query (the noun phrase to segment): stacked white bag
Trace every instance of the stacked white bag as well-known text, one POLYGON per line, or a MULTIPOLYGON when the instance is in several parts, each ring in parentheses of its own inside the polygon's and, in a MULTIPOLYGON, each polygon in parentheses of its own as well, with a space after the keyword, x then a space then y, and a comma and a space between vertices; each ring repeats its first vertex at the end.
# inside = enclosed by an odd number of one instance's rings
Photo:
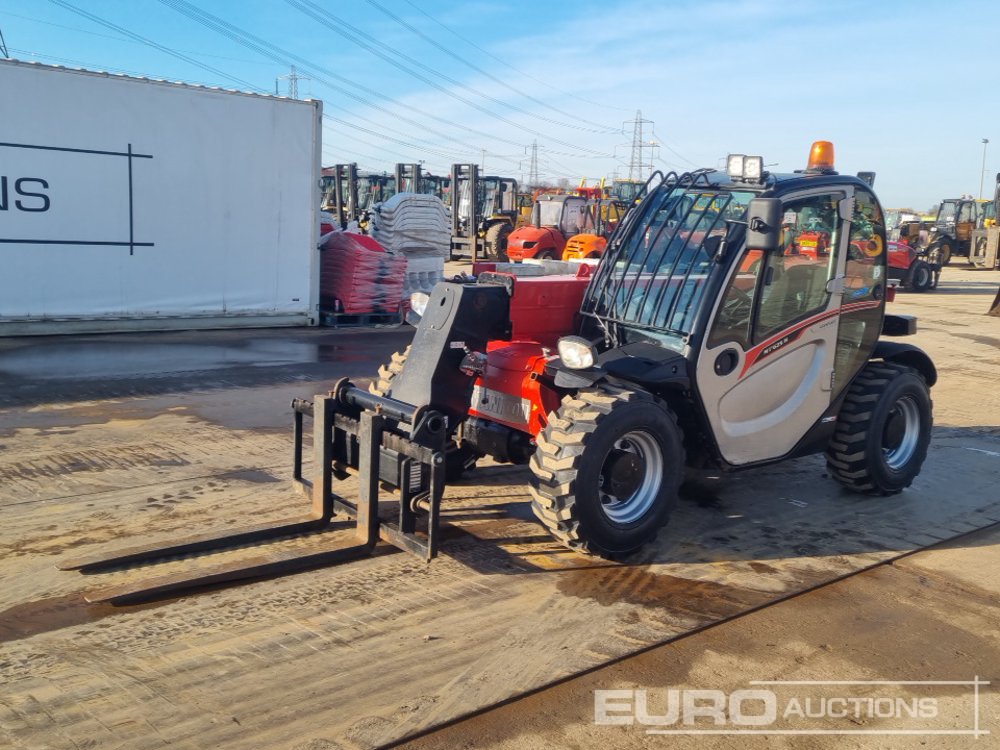
POLYGON ((451 235, 451 220, 447 208, 437 196, 409 193, 400 193, 388 200, 373 207, 368 233, 390 253, 404 255, 407 259, 407 275, 404 291, 405 296, 417 291, 429 293, 435 284, 444 278, 444 261, 450 255, 451 235))

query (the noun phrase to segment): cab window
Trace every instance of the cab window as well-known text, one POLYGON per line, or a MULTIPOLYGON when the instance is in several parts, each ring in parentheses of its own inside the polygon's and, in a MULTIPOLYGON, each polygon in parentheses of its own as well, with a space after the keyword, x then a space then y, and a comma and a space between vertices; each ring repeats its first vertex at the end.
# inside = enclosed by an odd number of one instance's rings
POLYGON ((753 341, 757 343, 827 308, 830 300, 827 283, 835 276, 838 243, 840 238, 839 202, 846 196, 842 193, 829 193, 787 202, 783 207, 781 240, 779 250, 768 254, 762 272, 756 318, 753 329, 753 341))
POLYGON ((767 254, 758 249, 748 248, 738 262, 719 307, 707 343, 710 348, 725 342, 737 343, 745 349, 826 308, 831 300, 826 286, 835 273, 840 232, 839 203, 846 195, 842 193, 830 193, 787 202, 783 208, 780 246, 778 250, 767 254), (753 316, 755 289, 757 314, 753 316))
POLYGON ((975 221, 975 204, 971 201, 967 201, 962 204, 958 216, 957 223, 970 223, 975 221))
POLYGON ((877 341, 881 327, 882 309, 878 302, 884 296, 885 274, 885 220, 879 205, 872 193, 858 188, 854 198, 845 269, 844 287, 835 361, 835 386, 839 389, 847 385, 866 360, 866 355, 877 341))

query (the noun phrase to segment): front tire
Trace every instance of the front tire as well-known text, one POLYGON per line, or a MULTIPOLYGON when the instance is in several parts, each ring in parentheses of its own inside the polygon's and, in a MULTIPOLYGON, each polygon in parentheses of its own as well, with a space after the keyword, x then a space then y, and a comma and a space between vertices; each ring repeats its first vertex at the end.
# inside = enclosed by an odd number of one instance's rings
POLYGON ((911 269, 909 286, 912 291, 921 293, 930 289, 933 285, 933 272, 930 266, 925 262, 920 260, 916 260, 911 269))
POLYGON ((485 236, 484 250, 488 259, 492 261, 504 262, 508 260, 507 251, 508 239, 513 230, 511 226, 504 222, 499 222, 494 224, 487 229, 485 236))
POLYGON ((652 539, 668 519, 675 502, 684 471, 683 437, 673 412, 649 393, 604 386, 566 397, 540 435, 530 463, 533 512, 554 536, 570 549, 611 559, 623 558, 635 552, 652 539))
POLYGON ((827 451, 827 463, 831 475, 844 486, 856 492, 884 496, 898 493, 911 484, 920 471, 928 450, 933 419, 929 390, 922 376, 913 368, 890 362, 869 362, 851 385, 840 411, 835 432, 827 451))

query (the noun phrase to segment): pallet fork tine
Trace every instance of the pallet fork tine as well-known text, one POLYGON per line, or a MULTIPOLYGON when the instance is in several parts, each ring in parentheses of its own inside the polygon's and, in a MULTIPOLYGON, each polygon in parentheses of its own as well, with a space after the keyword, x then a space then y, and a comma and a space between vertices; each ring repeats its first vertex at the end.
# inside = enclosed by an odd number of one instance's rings
POLYGON ((309 515, 243 528, 221 535, 203 534, 167 546, 145 545, 103 554, 88 555, 60 562, 58 568, 88 573, 115 568, 130 563, 156 562, 172 556, 201 552, 221 552, 242 545, 328 528, 337 513, 355 521, 354 545, 306 551, 275 551, 190 571, 160 576, 85 592, 86 601, 119 604, 145 600, 208 585, 282 575, 299 570, 342 563, 370 556, 380 539, 430 560, 437 554, 440 503, 444 488, 444 428, 439 414, 362 392, 345 379, 329 395, 316 397, 315 402, 293 401, 295 431, 293 480, 312 495, 312 511, 309 515), (393 478, 393 467, 400 492, 398 523, 382 521, 379 516, 380 481, 393 478), (312 415, 314 422, 315 478, 311 482, 302 477, 303 417, 312 415), (357 469, 359 487, 357 504, 345 500, 333 492, 333 480, 347 478, 347 465, 357 469), (416 533, 417 508, 429 512, 426 538, 416 533), (415 488, 412 483, 415 467, 428 474, 415 488), (410 424, 409 434, 398 426, 410 424), (387 460, 395 460, 395 466, 385 467, 387 460))

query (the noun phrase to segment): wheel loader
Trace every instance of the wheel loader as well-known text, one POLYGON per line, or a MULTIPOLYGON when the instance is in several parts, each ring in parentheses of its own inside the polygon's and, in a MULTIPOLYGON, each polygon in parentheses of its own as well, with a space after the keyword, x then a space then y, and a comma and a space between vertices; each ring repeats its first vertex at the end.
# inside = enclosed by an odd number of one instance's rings
POLYGON ((623 219, 597 267, 581 266, 576 275, 517 275, 485 271, 472 283, 443 282, 412 300, 416 332, 409 350, 397 354, 367 391, 342 379, 329 393, 295 403, 294 476, 312 494, 312 512, 304 517, 229 533, 223 537, 201 536, 164 548, 145 547, 65 561, 62 567, 92 571, 152 558, 220 548, 327 527, 335 516, 354 521, 356 542, 295 557, 278 554, 185 575, 143 581, 90 594, 93 601, 123 602, 196 586, 339 562, 367 555, 381 539, 430 560, 439 552, 441 508, 446 485, 464 473, 473 481, 477 459, 523 464, 535 517, 563 545, 586 554, 624 561, 651 541, 669 520, 687 467, 710 467, 733 472, 824 452, 830 476, 850 491, 875 496, 896 494, 914 482, 927 453, 932 423, 931 387, 938 376, 929 356, 912 344, 892 339, 915 333, 915 319, 885 312, 894 290, 888 283, 884 215, 869 183, 834 171, 832 143, 814 143, 806 169, 792 174, 767 173, 760 156, 730 155, 725 172, 708 169, 651 176, 640 204, 623 219), (304 419, 313 421, 313 478, 302 477, 304 419), (343 479, 357 477, 357 497, 340 495, 343 479))

